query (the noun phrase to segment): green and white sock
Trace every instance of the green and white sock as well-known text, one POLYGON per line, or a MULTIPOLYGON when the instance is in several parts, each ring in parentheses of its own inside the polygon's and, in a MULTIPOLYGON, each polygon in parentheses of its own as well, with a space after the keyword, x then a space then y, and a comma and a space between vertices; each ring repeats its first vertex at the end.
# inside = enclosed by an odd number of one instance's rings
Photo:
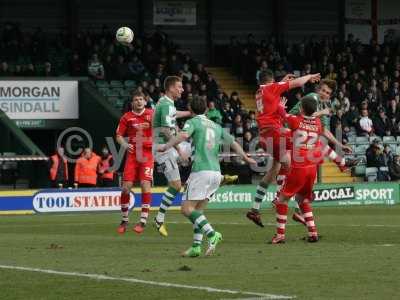
POLYGON ((200 231, 206 234, 207 238, 213 237, 215 233, 215 232, 213 228, 206 218, 201 212, 197 211, 193 211, 189 217, 188 217, 190 221, 200 229, 200 231))
POLYGON ((203 238, 203 235, 201 230, 196 226, 198 225, 193 224, 193 229, 194 233, 193 238, 193 242, 192 246, 194 247, 201 246, 203 238))
POLYGON ((158 213, 156 217, 157 222, 163 223, 165 218, 165 214, 168 209, 171 205, 173 201, 173 200, 178 193, 180 191, 178 191, 172 187, 168 187, 168 189, 167 189, 162 197, 162 201, 160 205, 158 213))
POLYGON ((261 204, 265 197, 267 191, 268 185, 267 183, 261 182, 260 182, 258 186, 257 185, 256 194, 253 203, 252 209, 258 211, 260 210, 261 204))

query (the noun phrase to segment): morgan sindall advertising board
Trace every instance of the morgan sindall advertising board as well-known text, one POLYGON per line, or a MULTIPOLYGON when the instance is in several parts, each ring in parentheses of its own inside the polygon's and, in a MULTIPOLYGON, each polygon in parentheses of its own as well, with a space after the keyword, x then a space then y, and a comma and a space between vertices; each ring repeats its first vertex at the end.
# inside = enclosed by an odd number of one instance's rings
POLYGON ((50 81, 38 80, 32 81, 16 80, 12 81, 6 80, 1 82, 0 87, 0 109, 5 112, 10 119, 17 120, 48 120, 75 119, 79 119, 78 108, 78 81, 50 81))

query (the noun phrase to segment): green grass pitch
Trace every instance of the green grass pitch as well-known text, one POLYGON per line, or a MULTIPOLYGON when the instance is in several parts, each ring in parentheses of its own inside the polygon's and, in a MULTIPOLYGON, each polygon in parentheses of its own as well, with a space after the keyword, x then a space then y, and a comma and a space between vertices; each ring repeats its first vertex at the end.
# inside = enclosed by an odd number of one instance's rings
MULTIPOLYGON (((301 299, 400 299, 400 206, 384 207, 364 207, 328 208, 315 209, 316 223, 320 233, 323 237, 319 243, 309 244, 299 239, 307 233, 303 226, 289 222, 287 233, 287 243, 283 245, 271 245, 267 243, 275 230, 272 224, 263 229, 256 227, 244 218, 245 210, 217 210, 205 212, 215 229, 222 233, 224 238, 213 257, 181 258, 179 254, 191 244, 192 226, 176 211, 170 211, 167 216, 170 237, 162 238, 150 224, 141 237, 130 231, 123 236, 117 236, 116 229, 120 218, 118 213, 96 214, 13 216, 0 216, 0 299, 214 299, 278 299, 282 296, 289 296, 301 299), (201 287, 194 289, 172 286, 161 286, 157 283, 183 284, 187 287, 201 287), (34 268, 40 271, 8 269, 4 266, 34 268), (41 270, 52 270, 65 273, 48 274, 41 270), (208 286, 219 290, 206 290, 208 286)), ((274 218, 270 209, 263 212, 264 221, 273 223, 274 218)), ((131 221, 137 221, 136 212, 131 215, 131 221)))

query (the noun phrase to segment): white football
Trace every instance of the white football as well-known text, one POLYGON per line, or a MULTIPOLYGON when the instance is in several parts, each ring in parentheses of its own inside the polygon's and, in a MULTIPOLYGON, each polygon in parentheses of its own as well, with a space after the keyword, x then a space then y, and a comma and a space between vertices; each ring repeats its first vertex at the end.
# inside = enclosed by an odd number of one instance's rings
POLYGON ((132 42, 134 37, 134 34, 132 30, 128 27, 122 27, 118 29, 116 33, 116 37, 117 41, 124 44, 128 44, 132 42))

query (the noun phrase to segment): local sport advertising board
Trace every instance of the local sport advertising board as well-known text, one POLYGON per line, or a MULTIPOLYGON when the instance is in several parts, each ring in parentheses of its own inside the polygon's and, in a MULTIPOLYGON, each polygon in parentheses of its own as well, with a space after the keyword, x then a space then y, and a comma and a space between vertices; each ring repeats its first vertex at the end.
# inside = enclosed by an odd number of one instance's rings
MULTIPOLYGON (((383 182, 381 183, 340 184, 317 184, 314 189, 315 198, 313 203, 313 207, 336 206, 363 205, 392 205, 400 203, 400 192, 398 183, 383 182)), ((226 186, 219 189, 211 199, 208 208, 249 208, 255 196, 255 186, 244 185, 246 186, 226 186)), ((276 194, 276 186, 271 186, 267 189, 266 198, 262 205, 264 207, 272 207, 271 203, 274 199, 276 194)))
POLYGON ((0 109, 5 112, 10 119, 17 120, 48 120, 75 119, 79 119, 78 104, 78 81, 50 81, 38 80, 28 81, 20 80, 16 81, 6 80, 0 82, 0 109))
MULTIPOLYGON (((35 191, 26 191, 0 192, 0 213, 56 213, 79 212, 120 211, 120 196, 121 190, 117 188, 106 189, 100 188, 94 189, 50 189, 35 191)), ((315 188, 315 197, 313 207, 321 207, 328 206, 335 207, 339 206, 370 205, 392 205, 400 203, 400 191, 398 183, 384 182, 380 183, 340 184, 318 184, 315 188)), ((255 186, 249 185, 222 186, 210 200, 209 208, 214 209, 249 208, 255 196, 255 186)), ((160 205, 165 188, 154 188, 152 195, 152 208, 160 205)), ((276 186, 270 186, 267 191, 265 200, 262 205, 264 209, 270 207, 276 193, 276 186)), ((131 196, 130 208, 141 208, 141 195, 139 189, 135 189, 131 196)), ((172 206, 181 206, 181 193, 174 200, 172 206)))

